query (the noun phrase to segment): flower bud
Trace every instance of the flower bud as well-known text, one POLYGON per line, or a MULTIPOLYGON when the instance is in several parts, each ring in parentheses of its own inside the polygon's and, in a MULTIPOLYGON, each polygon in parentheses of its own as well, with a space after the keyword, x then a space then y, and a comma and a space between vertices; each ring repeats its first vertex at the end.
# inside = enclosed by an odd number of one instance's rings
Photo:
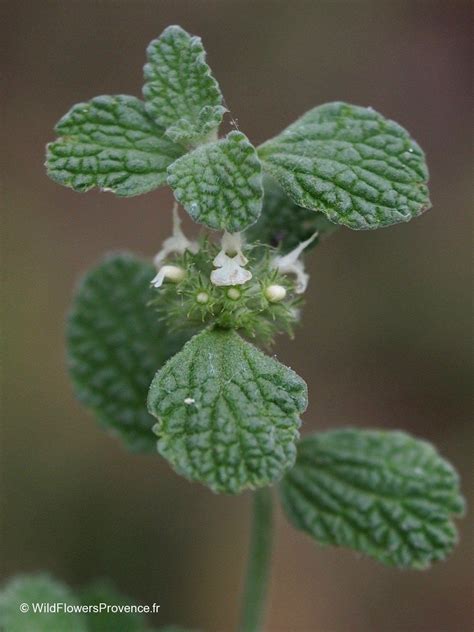
POLYGON ((286 296, 286 289, 282 285, 274 284, 267 287, 265 291, 265 296, 270 303, 276 303, 282 301, 286 296))
POLYGON ((238 300, 241 296, 241 292, 236 288, 232 287, 227 290, 227 297, 231 299, 232 300, 238 300))
POLYGON ((196 302, 200 304, 206 304, 209 300, 209 295, 208 293, 203 291, 204 292, 199 292, 196 296, 196 302))

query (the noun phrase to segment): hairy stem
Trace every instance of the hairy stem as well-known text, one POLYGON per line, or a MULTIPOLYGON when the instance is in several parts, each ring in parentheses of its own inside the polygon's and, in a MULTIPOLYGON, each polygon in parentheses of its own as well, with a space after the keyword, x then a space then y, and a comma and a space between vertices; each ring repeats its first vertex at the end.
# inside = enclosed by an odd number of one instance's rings
POLYGON ((266 488, 255 491, 253 501, 253 514, 249 555, 244 589, 239 632, 258 632, 263 618, 266 593, 268 583, 272 544, 273 512, 273 505, 272 494, 270 488, 266 488))

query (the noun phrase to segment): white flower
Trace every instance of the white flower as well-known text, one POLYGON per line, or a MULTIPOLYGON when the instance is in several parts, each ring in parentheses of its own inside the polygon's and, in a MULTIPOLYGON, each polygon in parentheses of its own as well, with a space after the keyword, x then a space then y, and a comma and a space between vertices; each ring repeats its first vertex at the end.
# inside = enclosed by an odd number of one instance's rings
POLYGON ((296 276, 295 289, 295 293, 300 294, 305 292, 309 280, 309 276, 305 271, 303 261, 299 260, 299 258, 304 249, 317 237, 318 232, 315 232, 309 239, 299 244, 296 248, 286 255, 276 257, 272 262, 272 267, 277 269, 282 274, 292 274, 296 276))
POLYGON ((222 238, 221 245, 221 250, 215 258, 213 264, 217 269, 212 272, 210 278, 212 283, 217 286, 228 286, 241 285, 252 279, 252 273, 244 268, 248 262, 247 258, 242 254, 242 243, 240 233, 236 233, 232 234, 225 232, 222 238))
POLYGON ((186 273, 184 269, 178 266, 170 265, 163 265, 158 271, 155 277, 152 279, 151 284, 153 287, 157 288, 161 287, 165 279, 170 281, 174 283, 178 283, 184 279, 186 273))
POLYGON ((174 204, 173 209, 173 229, 172 236, 168 237, 163 243, 161 249, 154 258, 154 263, 158 272, 162 262, 171 254, 182 254, 187 250, 193 253, 197 253, 199 248, 197 242, 189 241, 181 230, 181 220, 178 214, 177 204, 174 204))

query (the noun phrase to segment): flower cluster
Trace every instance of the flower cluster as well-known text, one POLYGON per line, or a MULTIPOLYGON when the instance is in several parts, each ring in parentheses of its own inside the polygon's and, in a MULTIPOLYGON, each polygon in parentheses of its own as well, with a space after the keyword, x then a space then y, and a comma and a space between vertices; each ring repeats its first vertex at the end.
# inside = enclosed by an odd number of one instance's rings
POLYGON ((154 261, 158 271, 151 283, 157 291, 150 303, 170 330, 197 330, 211 324, 221 327, 239 330, 248 337, 269 346, 277 333, 285 332, 292 336, 294 325, 298 322, 302 300, 301 295, 305 290, 308 278, 300 258, 301 253, 311 240, 304 242, 289 254, 282 256, 268 246, 248 246, 244 244, 240 234, 224 233, 220 246, 203 237, 199 242, 189 241, 183 234, 175 208, 173 235, 165 241, 154 261))

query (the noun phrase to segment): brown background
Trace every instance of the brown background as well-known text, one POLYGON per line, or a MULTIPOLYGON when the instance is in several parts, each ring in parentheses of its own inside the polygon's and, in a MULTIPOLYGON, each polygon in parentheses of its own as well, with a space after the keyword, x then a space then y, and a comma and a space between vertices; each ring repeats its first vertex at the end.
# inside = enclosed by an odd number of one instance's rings
MULTIPOLYGON (((170 230, 170 193, 164 190, 133 199, 117 199, 108 194, 78 194, 49 182, 43 170, 44 144, 53 137, 52 126, 73 103, 101 94, 139 94, 145 45, 172 22, 203 36, 209 60, 235 119, 256 144, 267 139, 314 105, 337 99, 372 106, 407 127, 428 153, 434 209, 413 223, 371 233, 341 230, 310 256, 311 286, 303 324, 294 343, 282 339, 277 349, 279 358, 297 369, 309 384, 311 406, 304 418, 304 432, 349 425, 401 428, 434 441, 462 472, 465 495, 472 497, 471 454, 469 261, 472 211, 469 183, 470 15, 468 2, 322 2, 315 0, 126 1, 15 1, 2 3, 2 43, 6 47, 5 130, 3 146, 4 208, 3 252, 7 272, 2 291, 6 337, 3 382, 3 525, 1 574, 5 577, 20 571, 46 569, 76 586, 103 574, 138 600, 162 604, 155 624, 174 622, 212 631, 233 629, 247 543, 250 496, 220 497, 178 478, 161 458, 130 455, 97 427, 92 417, 75 402, 64 366, 63 322, 77 277, 107 251, 125 248, 152 255, 170 230)), ((449 561, 425 573, 392 571, 347 551, 321 548, 290 528, 279 513, 267 628, 268 632, 470 631, 471 555, 469 517, 461 525, 461 543, 449 561)))

